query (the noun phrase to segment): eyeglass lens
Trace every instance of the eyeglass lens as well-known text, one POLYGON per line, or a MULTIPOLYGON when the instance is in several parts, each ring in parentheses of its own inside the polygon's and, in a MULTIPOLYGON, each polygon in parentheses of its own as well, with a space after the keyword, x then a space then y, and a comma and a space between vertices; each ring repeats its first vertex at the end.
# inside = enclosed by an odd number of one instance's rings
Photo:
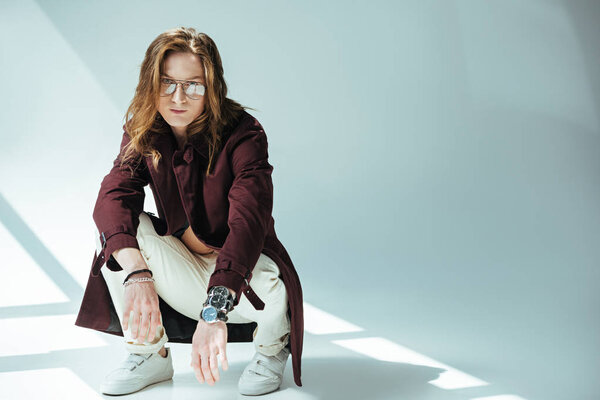
POLYGON ((191 82, 177 82, 166 79, 162 79, 161 82, 161 95, 164 96, 172 95, 175 91, 178 84, 182 84, 184 92, 189 98, 194 99, 198 99, 205 94, 205 86, 191 82))

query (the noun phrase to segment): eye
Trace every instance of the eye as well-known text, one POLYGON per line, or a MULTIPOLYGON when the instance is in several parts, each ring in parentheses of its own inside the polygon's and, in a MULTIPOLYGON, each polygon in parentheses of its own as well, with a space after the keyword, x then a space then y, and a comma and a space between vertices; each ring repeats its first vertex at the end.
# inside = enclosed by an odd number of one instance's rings
POLYGON ((191 84, 189 88, 192 94, 203 96, 205 92, 205 86, 200 83, 194 83, 192 86, 191 84))

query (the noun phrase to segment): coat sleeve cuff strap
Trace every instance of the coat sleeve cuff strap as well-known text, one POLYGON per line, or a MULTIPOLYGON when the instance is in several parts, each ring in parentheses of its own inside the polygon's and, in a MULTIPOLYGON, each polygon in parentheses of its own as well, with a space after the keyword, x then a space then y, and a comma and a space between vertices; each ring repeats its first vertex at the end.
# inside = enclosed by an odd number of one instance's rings
MULTIPOLYGON (((244 294, 252 305, 257 310, 263 310, 265 305, 264 303, 253 290, 249 283, 251 279, 245 279, 245 276, 231 269, 216 269, 210 278, 207 290, 209 290, 213 286, 224 286, 236 291, 236 296, 234 302, 234 308, 239 302, 242 294, 244 294)), ((248 277, 251 278, 251 272, 248 277)))
MULTIPOLYGON (((100 234, 100 241, 102 245, 101 251, 95 256, 91 272, 93 276, 98 276, 101 268, 109 259, 114 251, 126 247, 139 248, 139 245, 135 236, 128 231, 126 225, 122 225, 114 229, 103 231, 100 234)), ((108 263, 107 266, 113 271, 118 271, 123 269, 116 263, 108 263)))

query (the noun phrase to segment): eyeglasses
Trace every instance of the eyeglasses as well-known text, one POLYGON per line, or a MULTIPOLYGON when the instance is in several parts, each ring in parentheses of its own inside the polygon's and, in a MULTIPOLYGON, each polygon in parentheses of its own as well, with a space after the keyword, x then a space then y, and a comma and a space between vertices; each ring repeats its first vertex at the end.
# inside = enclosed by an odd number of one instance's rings
POLYGON ((205 91, 205 86, 197 82, 176 80, 165 78, 160 78, 160 96, 164 97, 172 95, 176 90, 178 85, 182 85, 183 90, 187 97, 194 100, 198 100, 204 95, 205 91))

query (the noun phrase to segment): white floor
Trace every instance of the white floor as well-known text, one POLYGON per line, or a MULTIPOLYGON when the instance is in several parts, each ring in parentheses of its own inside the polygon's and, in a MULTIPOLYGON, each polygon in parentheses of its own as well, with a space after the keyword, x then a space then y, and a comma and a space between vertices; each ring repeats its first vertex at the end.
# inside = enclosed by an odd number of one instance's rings
MULTIPOLYGON (((5 221, 11 220, 11 233, 0 224, 1 253, 19 267, 11 277, 14 284, 6 286, 0 295, 1 309, 1 332, 4 345, 0 350, 0 399, 38 398, 85 399, 100 398, 99 385, 104 376, 126 356, 122 343, 122 338, 74 326, 76 312, 83 290, 61 266, 32 232, 28 232, 17 214, 6 217, 11 206, 0 196, 5 221), (30 253, 25 252, 17 240, 27 236, 30 253), (75 293, 71 302, 65 294, 74 288, 75 293), (40 268, 34 258, 47 267, 40 268)), ((478 377, 476 371, 462 371, 383 337, 378 337, 354 321, 346 321, 305 302, 305 340, 302 370, 303 387, 297 387, 293 381, 290 359, 285 372, 285 380, 280 390, 264 397, 278 399, 471 399, 517 400, 523 398, 509 392, 505 392, 478 377)), ((237 379, 253 354, 252 343, 232 343, 228 345, 230 369, 222 374, 222 380, 214 387, 199 384, 189 366, 190 344, 171 344, 175 366, 175 375, 172 381, 153 385, 130 396, 134 398, 194 398, 229 399, 239 397, 236 387, 237 379)), ((307 294, 310 300, 310 287, 307 294)))
MULTIPOLYGON (((0 294, 1 338, 6 345, 0 348, 0 399, 40 398, 49 399, 89 399, 102 397, 98 389, 103 377, 127 355, 123 347, 122 338, 75 326, 74 322, 85 284, 74 279, 4 197, 0 196, 0 208, 3 221, 9 229, 0 224, 0 250, 4 258, 20 268, 2 269, 2 275, 14 283, 4 287, 0 294)), ((284 383, 279 391, 269 394, 264 398, 307 399, 478 399, 515 400, 523 398, 478 377, 477 368, 461 370, 374 333, 360 324, 360 318, 349 322, 310 304, 311 288, 307 287, 305 309, 305 340, 302 367, 303 387, 297 387, 292 379, 291 359, 286 367, 284 383)), ((252 343, 232 343, 228 345, 230 369, 222 374, 222 380, 213 387, 198 383, 189 364, 190 345, 172 343, 175 375, 172 381, 154 385, 130 396, 134 398, 202 398, 204 393, 211 398, 231 399, 238 396, 236 385, 238 377, 253 354, 252 343)))
MULTIPOLYGON (((303 387, 297 387, 293 381, 290 359, 286 368, 284 382, 280 390, 263 397, 275 399, 394 399, 400 398, 423 399, 494 399, 515 400, 523 397, 499 393, 494 396, 478 396, 479 393, 493 393, 488 383, 465 371, 461 371, 381 337, 370 337, 368 331, 361 330, 307 305, 307 330, 317 320, 319 328, 313 333, 306 333, 303 361, 303 387)), ((103 376, 126 356, 120 338, 73 326, 75 314, 64 314, 2 319, 2 338, 13 345, 4 347, 0 353, 1 358, 0 383, 2 387, 1 399, 41 398, 82 399, 102 398, 98 389, 103 376)), ((232 343, 228 345, 229 370, 221 373, 221 381, 212 387, 198 383, 189 365, 190 346, 186 344, 170 343, 173 354, 175 375, 172 381, 155 384, 129 396, 133 398, 157 399, 170 398, 196 398, 227 399, 243 397, 237 393, 236 382, 244 367, 253 354, 252 343, 232 343)), ((51 313, 51 306, 44 311, 51 313)), ((30 308, 35 314, 35 305, 30 308)))

